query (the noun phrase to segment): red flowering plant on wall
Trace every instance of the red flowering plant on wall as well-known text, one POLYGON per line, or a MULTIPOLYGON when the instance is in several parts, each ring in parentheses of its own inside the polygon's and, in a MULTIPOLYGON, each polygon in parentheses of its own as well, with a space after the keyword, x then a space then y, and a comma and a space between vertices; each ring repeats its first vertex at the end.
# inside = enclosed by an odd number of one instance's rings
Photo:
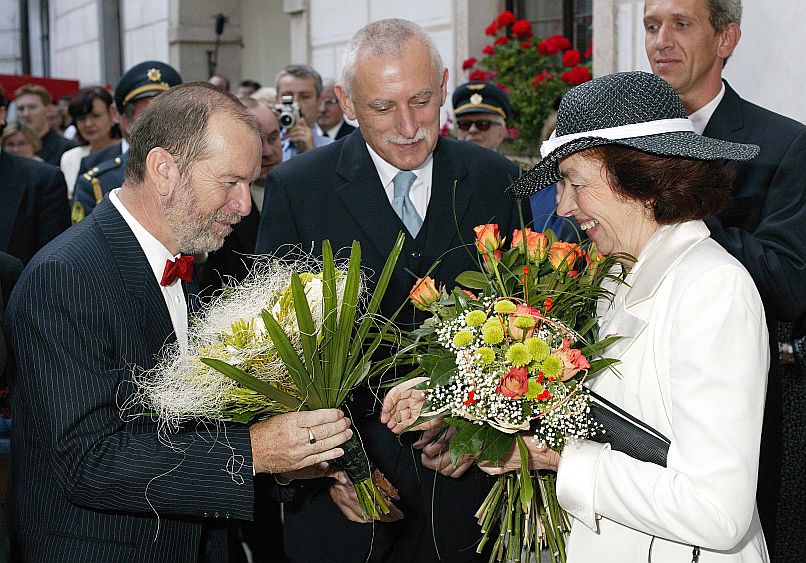
POLYGON ((523 19, 518 19, 510 10, 504 10, 484 30, 490 41, 483 49, 480 56, 467 59, 462 66, 469 80, 483 80, 496 84, 509 94, 514 114, 508 123, 510 133, 507 143, 509 152, 535 158, 539 153, 543 123, 555 108, 555 104, 568 89, 591 79, 592 45, 583 53, 573 48, 569 39, 560 35, 552 36, 542 40, 534 36, 531 24, 523 19))

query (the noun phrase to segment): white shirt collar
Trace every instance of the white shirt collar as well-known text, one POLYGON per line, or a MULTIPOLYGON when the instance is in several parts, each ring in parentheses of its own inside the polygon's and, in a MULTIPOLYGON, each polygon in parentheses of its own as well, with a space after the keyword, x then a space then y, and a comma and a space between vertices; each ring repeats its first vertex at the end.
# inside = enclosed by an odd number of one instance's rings
POLYGON ((692 113, 689 117, 693 124, 697 134, 702 135, 704 130, 707 126, 710 119, 724 96, 725 90, 725 85, 722 81, 720 91, 713 100, 701 108, 692 113))
POLYGON ((320 136, 326 136, 334 140, 335 140, 338 133, 345 122, 343 118, 342 118, 337 125, 329 129, 325 132, 317 123, 316 128, 317 131, 320 136))
POLYGON ((130 146, 128 142, 124 137, 121 142, 121 154, 126 154, 128 151, 130 146))
MULTIPOLYGON (((415 174, 416 178, 410 190, 409 197, 421 218, 425 218, 432 190, 433 158, 432 152, 420 168, 410 170, 415 174)), ((367 148, 390 203, 394 196, 394 190, 393 179, 400 170, 387 162, 371 148, 367 142, 367 148)))

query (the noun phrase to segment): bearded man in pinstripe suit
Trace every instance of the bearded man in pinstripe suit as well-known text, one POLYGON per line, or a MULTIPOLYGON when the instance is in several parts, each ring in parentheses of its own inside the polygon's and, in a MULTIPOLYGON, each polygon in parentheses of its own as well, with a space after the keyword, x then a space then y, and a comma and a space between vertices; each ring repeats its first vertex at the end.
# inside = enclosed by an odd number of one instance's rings
POLYGON ((221 518, 252 519, 255 475, 272 473, 284 480, 322 475, 325 462, 344 453, 337 446, 350 437, 349 421, 335 409, 281 415, 248 427, 234 424, 210 434, 193 427, 172 436, 171 448, 159 441, 156 424, 148 418, 123 416, 120 408, 132 391, 128 375, 133 366, 150 369, 164 343, 187 337, 187 309, 182 283, 164 271, 170 262, 184 263, 181 254, 200 254, 218 249, 234 224, 250 212, 250 185, 260 172, 261 145, 255 119, 234 97, 201 83, 182 85, 160 95, 142 115, 132 134, 124 185, 96 208, 92 215, 44 247, 27 266, 9 302, 6 323, 15 362, 10 509, 13 560, 18 561, 165 561, 227 561, 227 545, 221 518), (309 444, 309 430, 317 439, 309 444))

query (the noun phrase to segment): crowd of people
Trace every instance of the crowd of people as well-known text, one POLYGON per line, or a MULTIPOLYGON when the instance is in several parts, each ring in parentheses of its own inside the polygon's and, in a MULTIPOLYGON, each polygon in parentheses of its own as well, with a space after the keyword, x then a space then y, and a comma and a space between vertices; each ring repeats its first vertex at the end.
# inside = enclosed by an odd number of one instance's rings
MULTIPOLYGON (((582 440, 559 454, 527 439, 531 468, 557 471, 558 499, 573 518, 568 561, 802 561, 806 556, 806 476, 785 469, 803 462, 803 443, 786 449, 782 381, 805 368, 801 356, 806 317, 804 183, 806 176, 806 126, 746 101, 721 77, 741 36, 740 0, 644 0, 645 47, 652 73, 621 73, 600 77, 571 90, 561 101, 553 130, 528 170, 500 153, 513 108, 505 91, 493 84, 471 80, 451 92, 457 139, 440 135, 440 111, 448 99, 448 71, 430 35, 415 23, 397 18, 372 22, 357 32, 345 47, 341 77, 326 80, 310 65, 289 64, 279 72, 272 87, 244 79, 233 89, 224 74, 185 84, 177 70, 162 61, 145 61, 128 69, 111 93, 100 86, 81 89, 67 104, 64 122, 47 89, 31 83, 13 92, 17 121, 6 123, 8 100, 0 88, 0 189, 5 193, 0 226, 0 315, 4 316, 0 368, 10 387, 11 447, 6 516, 12 561, 487 561, 490 548, 477 555, 478 526, 474 514, 489 490, 492 475, 520 467, 520 451, 498 466, 451 460, 447 445, 453 433, 436 426, 396 436, 415 419, 423 398, 404 385, 381 397, 368 389, 353 394, 349 417, 335 408, 284 414, 251 425, 227 424, 222 438, 184 427, 166 448, 151 419, 121 417, 121 407, 131 392, 130 366, 150 369, 166 344, 187 337, 189 310, 230 282, 245 279, 255 255, 292 256, 302 252, 321 253, 324 239, 340 250, 360 240, 366 270, 379 273, 400 230, 408 235, 380 309, 388 317, 406 302, 413 282, 427 273, 450 289, 458 274, 475 266, 466 245, 478 224, 497 223, 502 234, 526 224, 537 230, 551 229, 567 240, 588 236, 604 254, 617 255, 629 283, 614 288, 613 301, 600 304, 601 331, 624 336, 607 354, 620 359, 619 375, 606 373, 591 384, 599 393, 671 438, 667 467, 641 462, 598 442, 582 440), (353 432, 401 497, 380 521, 367 522, 351 485, 333 477, 331 464, 353 432), (194 275, 173 275, 187 264, 194 275)), ((424 313, 406 304, 395 319, 401 329, 418 327, 424 313)))

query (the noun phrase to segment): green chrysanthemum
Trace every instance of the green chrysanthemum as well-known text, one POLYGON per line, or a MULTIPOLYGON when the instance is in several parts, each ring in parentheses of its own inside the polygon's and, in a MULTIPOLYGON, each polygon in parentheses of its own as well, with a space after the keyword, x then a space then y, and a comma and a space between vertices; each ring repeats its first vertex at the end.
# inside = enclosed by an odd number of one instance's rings
POLYGON ((500 322, 496 319, 490 319, 482 326, 482 337, 485 343, 491 345, 495 345, 501 343, 504 338, 504 332, 500 322))
POLYGON ((487 317, 483 311, 479 310, 474 310, 465 315, 465 322, 468 326, 472 327, 481 326, 487 319, 487 317))
POLYGON ((532 360, 532 356, 527 346, 521 343, 515 343, 506 351, 506 358, 512 365, 517 367, 526 365, 532 360))
POLYGON ((495 352, 492 348, 486 347, 481 347, 476 350, 476 353, 480 356, 479 360, 482 365, 489 365, 495 360, 496 356, 495 352))
POLYGON ((528 379, 528 389, 524 396, 528 400, 536 400, 538 395, 539 395, 544 391, 544 387, 535 379, 528 379))
POLYGON ((542 370, 545 376, 550 377, 558 377, 562 373, 563 367, 563 363, 557 356, 550 355, 543 360, 542 366, 542 370))
POLYGON ((472 342, 473 338, 473 333, 468 330, 461 330, 454 335, 453 340, 453 345, 459 348, 463 348, 472 342))
POLYGON ((529 329, 535 326, 535 320, 532 316, 528 315, 519 315, 515 317, 514 322, 515 327, 522 329, 529 329))
POLYGON ((534 337, 530 337, 525 340, 524 343, 529 350, 533 358, 537 362, 542 362, 550 353, 550 347, 544 340, 534 337))
POLYGON ((516 305, 512 302, 508 300, 500 300, 495 303, 494 308, 495 312, 499 314, 505 314, 514 313, 516 310, 516 305))

